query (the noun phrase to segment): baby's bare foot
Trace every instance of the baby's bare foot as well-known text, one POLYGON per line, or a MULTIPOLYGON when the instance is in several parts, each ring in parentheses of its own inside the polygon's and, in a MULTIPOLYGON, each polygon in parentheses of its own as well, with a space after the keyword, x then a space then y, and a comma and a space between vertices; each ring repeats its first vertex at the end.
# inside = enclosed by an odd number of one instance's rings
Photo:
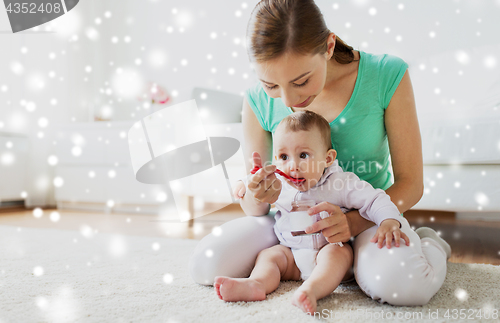
POLYGON ((265 300, 266 296, 265 290, 261 283, 252 279, 244 278, 215 277, 214 284, 215 289, 218 296, 221 299, 228 302, 243 301, 256 301, 265 300))
POLYGON ((309 314, 313 316, 315 312, 317 307, 316 298, 313 292, 309 290, 300 288, 294 293, 292 300, 292 304, 298 307, 304 311, 304 312, 309 314))

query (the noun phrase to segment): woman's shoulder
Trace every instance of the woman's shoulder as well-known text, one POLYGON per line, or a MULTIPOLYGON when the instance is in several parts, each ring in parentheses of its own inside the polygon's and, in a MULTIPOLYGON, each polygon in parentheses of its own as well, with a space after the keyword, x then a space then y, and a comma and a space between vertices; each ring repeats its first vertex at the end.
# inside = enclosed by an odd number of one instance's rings
POLYGON ((377 54, 367 53, 363 52, 362 54, 365 61, 364 63, 369 67, 375 69, 380 72, 384 73, 386 72, 390 73, 391 70, 399 70, 402 68, 407 68, 408 64, 401 58, 397 56, 389 54, 377 54))

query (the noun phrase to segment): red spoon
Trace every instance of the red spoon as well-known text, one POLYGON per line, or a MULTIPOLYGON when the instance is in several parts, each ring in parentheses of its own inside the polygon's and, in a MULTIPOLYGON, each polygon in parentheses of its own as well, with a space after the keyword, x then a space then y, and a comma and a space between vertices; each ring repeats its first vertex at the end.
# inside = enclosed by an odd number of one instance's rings
MULTIPOLYGON (((281 171, 282 170, 276 169, 275 172, 276 173, 282 176, 295 183, 301 183, 305 181, 305 179, 299 179, 293 178, 281 171)), ((260 166, 256 166, 251 170, 251 174, 255 174, 261 168, 260 166)))

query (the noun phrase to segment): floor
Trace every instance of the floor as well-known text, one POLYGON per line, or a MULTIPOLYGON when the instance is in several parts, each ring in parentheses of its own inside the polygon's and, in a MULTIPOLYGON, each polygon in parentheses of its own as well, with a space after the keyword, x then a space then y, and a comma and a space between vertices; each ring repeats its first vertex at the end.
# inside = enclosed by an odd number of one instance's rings
MULTIPOLYGON (((191 239, 201 239, 215 228, 232 219, 244 216, 239 205, 233 204, 211 214, 195 219, 193 227, 189 227, 187 222, 180 223, 174 218, 160 218, 156 215, 146 214, 124 214, 45 209, 41 215, 32 210, 18 209, 4 210, 0 212, 0 225, 37 228, 56 228, 66 230, 77 230, 83 232, 90 229, 96 232, 111 233, 191 239)), ((500 265, 500 222, 494 222, 455 220, 454 213, 448 212, 422 211, 408 211, 404 215, 415 228, 423 226, 431 227, 440 233, 442 237, 448 241, 452 248, 452 256, 449 261, 456 263, 480 263, 500 265)))

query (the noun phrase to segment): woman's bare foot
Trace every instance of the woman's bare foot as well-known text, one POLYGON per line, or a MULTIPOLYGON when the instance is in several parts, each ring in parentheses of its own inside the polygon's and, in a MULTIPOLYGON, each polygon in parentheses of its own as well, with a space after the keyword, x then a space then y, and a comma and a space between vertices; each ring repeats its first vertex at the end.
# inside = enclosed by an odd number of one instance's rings
POLYGON ((304 290, 301 286, 294 294, 292 300, 292 304, 298 307, 304 311, 304 312, 309 314, 313 316, 315 312, 317 307, 316 297, 313 292, 304 288, 304 290))
POLYGON ((247 278, 239 278, 219 277, 215 277, 214 284, 215 289, 217 294, 219 298, 227 302, 244 301, 258 301, 266 299, 266 294, 264 286, 259 282, 255 280, 247 278))

